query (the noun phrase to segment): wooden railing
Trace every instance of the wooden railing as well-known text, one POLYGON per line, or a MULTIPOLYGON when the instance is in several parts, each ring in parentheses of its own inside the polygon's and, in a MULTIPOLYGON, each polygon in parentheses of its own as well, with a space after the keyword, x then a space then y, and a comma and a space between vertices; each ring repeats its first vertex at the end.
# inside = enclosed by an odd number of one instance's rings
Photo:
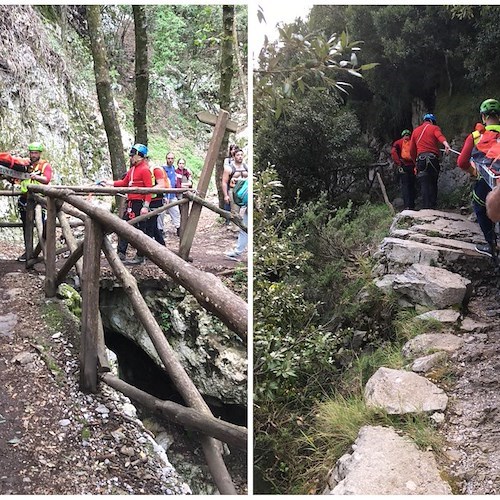
MULTIPOLYGON (((221 494, 236 494, 235 487, 224 462, 221 441, 245 450, 247 446, 247 429, 216 419, 182 365, 141 294, 135 278, 119 259, 109 235, 115 233, 126 240, 141 253, 194 296, 201 306, 219 319, 245 343, 248 329, 248 307, 246 302, 226 287, 218 277, 195 268, 187 262, 202 206, 208 206, 246 230, 240 218, 209 204, 204 200, 216 156, 228 118, 224 110, 217 119, 214 134, 196 192, 184 189, 117 188, 29 185, 25 239, 28 269, 43 256, 45 267, 45 293, 47 297, 55 296, 58 285, 63 282, 73 266, 80 279, 82 299, 80 362, 80 389, 85 392, 97 392, 99 380, 109 385, 132 399, 172 420, 200 433, 203 450, 214 481, 221 494), (186 407, 167 401, 163 401, 124 382, 111 374, 105 348, 104 330, 99 309, 101 251, 128 296, 136 316, 149 336, 167 373, 186 403, 186 407), (159 193, 172 192, 185 193, 181 199, 127 222, 107 210, 92 203, 81 195, 91 193, 111 195, 132 193, 159 193), (181 205, 182 227, 179 256, 133 226, 139 222, 160 213, 175 204, 181 205), (58 270, 56 266, 56 223, 57 219, 66 244, 62 251, 69 252, 69 256, 58 270), (75 216, 84 226, 84 240, 78 242, 74 236, 67 215, 75 216), (42 237, 43 230, 40 210, 35 207, 46 206, 45 238, 42 237), (35 227, 38 233, 38 243, 34 248, 33 235, 35 227)), ((19 193, 4 191, 0 193, 11 196, 19 193)))

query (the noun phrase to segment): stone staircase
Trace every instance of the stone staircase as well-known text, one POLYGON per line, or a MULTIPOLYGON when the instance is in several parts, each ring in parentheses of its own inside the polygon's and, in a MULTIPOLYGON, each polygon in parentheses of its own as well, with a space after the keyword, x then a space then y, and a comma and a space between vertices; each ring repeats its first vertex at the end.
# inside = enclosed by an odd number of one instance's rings
MULTIPOLYGON (((376 278, 375 283, 383 293, 395 292, 402 305, 424 312, 417 318, 424 320, 431 318, 442 323, 443 327, 440 333, 429 332, 412 339, 403 347, 403 355, 409 361, 404 371, 381 367, 365 385, 364 396, 367 405, 385 409, 389 414, 428 413, 438 428, 447 428, 445 439, 455 441, 442 452, 447 457, 446 464, 434 457, 432 452, 419 450, 410 438, 390 427, 366 426, 361 429, 350 453, 341 457, 329 474, 324 494, 372 495, 377 494, 422 495, 437 495, 452 494, 452 486, 442 477, 456 475, 455 489, 462 480, 464 492, 468 493, 466 474, 476 467, 472 461, 466 471, 461 465, 474 438, 463 440, 450 423, 459 413, 449 409, 450 399, 456 399, 427 378, 426 374, 450 361, 458 363, 468 355, 470 344, 480 338, 488 324, 480 321, 478 315, 469 316, 467 306, 474 297, 474 284, 480 278, 492 273, 492 264, 490 259, 477 253, 474 248, 475 244, 484 242, 479 226, 464 215, 432 210, 404 211, 397 215, 391 227, 390 236, 384 239, 377 254, 376 278)), ((488 491, 478 487, 477 492, 496 492, 500 480, 488 491)), ((463 431, 472 431, 473 423, 463 431)))

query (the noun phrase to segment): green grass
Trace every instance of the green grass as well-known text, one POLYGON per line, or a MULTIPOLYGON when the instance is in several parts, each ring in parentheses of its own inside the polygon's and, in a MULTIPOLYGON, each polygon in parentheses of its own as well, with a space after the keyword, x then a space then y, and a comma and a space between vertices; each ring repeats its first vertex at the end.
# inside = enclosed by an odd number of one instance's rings
POLYGON ((403 310, 398 313, 394 323, 397 339, 401 342, 405 342, 419 335, 431 332, 437 332, 443 329, 443 324, 437 320, 431 318, 423 320, 417 319, 418 313, 412 309, 410 310, 403 310))

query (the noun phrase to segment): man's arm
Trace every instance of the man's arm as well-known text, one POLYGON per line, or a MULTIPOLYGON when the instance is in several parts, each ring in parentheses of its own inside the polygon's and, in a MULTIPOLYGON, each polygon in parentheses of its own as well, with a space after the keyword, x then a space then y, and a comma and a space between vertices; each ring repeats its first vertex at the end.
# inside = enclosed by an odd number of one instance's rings
POLYGON ((486 200, 486 208, 487 214, 489 218, 492 222, 500 222, 500 191, 498 183, 493 190, 487 195, 486 200))
POLYGON ((229 203, 230 201, 228 190, 229 180, 230 175, 231 171, 231 167, 226 168, 225 166, 223 173, 222 180, 222 188, 224 196, 224 199, 225 203, 229 203))

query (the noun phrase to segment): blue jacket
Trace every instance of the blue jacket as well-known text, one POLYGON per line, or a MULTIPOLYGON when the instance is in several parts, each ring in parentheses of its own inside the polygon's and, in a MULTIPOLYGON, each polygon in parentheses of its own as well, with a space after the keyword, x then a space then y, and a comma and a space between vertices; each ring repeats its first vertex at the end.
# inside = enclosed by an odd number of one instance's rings
MULTIPOLYGON (((174 188, 176 187, 176 176, 175 167, 174 165, 170 166, 164 165, 163 168, 165 171, 170 182, 171 187, 174 188)), ((168 200, 172 200, 177 198, 176 197, 175 193, 167 193, 163 196, 168 200)))

